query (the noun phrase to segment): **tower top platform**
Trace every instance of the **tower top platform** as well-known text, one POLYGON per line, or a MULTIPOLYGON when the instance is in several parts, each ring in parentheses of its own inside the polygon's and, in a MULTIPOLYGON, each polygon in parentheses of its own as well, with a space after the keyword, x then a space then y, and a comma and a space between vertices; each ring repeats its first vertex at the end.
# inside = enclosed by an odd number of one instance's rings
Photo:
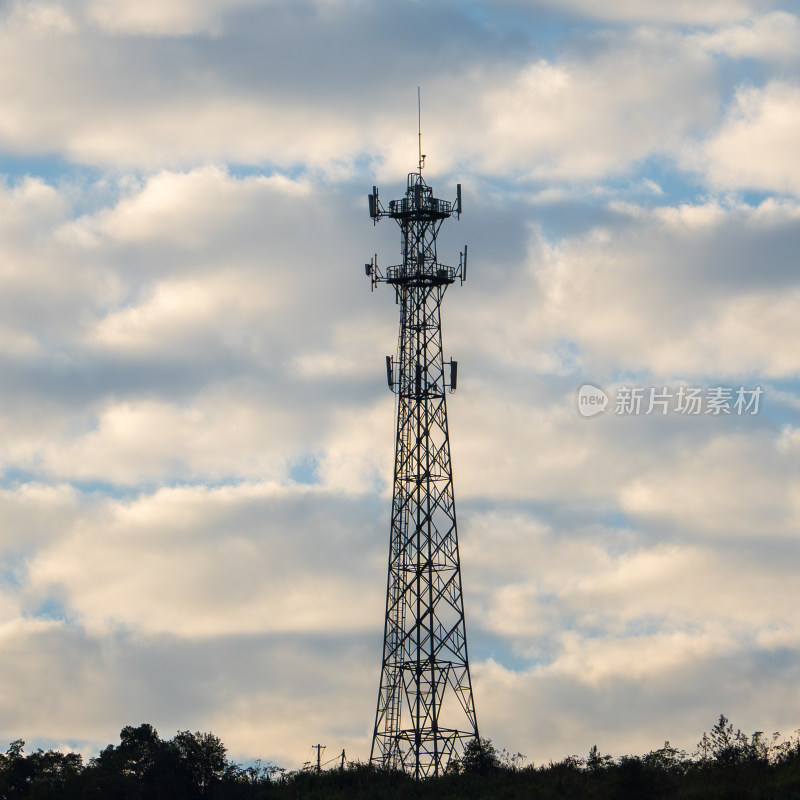
POLYGON ((393 218, 401 224, 412 221, 441 221, 453 215, 460 216, 461 210, 461 184, 457 184, 457 194, 455 202, 442 200, 433 196, 433 189, 426 182, 420 172, 409 172, 405 197, 390 201, 387 210, 381 205, 377 187, 373 185, 373 192, 368 196, 370 217, 375 221, 383 217, 393 218))

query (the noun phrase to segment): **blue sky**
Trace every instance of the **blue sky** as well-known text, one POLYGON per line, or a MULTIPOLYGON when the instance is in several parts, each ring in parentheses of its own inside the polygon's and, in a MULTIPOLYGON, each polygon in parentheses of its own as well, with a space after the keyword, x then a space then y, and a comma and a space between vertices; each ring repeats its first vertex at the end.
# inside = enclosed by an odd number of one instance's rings
POLYGON ((800 281, 800 11, 794 2, 653 0, 381 3, 364 0, 56 0, 0 3, 0 544, 0 738, 97 752, 127 724, 153 723, 165 737, 181 729, 212 730, 239 759, 265 758, 292 769, 318 741, 353 758, 367 757, 379 675, 393 452, 393 401, 385 386, 383 357, 395 349, 398 319, 391 292, 370 293, 362 265, 377 251, 382 265, 397 261, 399 233, 369 220, 365 196, 376 183, 385 199, 401 195, 417 156, 417 86, 421 86, 426 178, 444 199, 464 185, 464 215, 441 230, 440 259, 452 264, 469 243, 469 281, 448 294, 443 311, 445 352, 459 361, 459 391, 448 399, 475 701, 482 734, 537 763, 597 747, 617 755, 672 744, 690 749, 723 712, 746 731, 797 729, 800 632, 796 567, 800 553, 800 281), (614 394, 624 387, 763 387, 758 415, 578 414, 577 391, 586 382, 614 394))

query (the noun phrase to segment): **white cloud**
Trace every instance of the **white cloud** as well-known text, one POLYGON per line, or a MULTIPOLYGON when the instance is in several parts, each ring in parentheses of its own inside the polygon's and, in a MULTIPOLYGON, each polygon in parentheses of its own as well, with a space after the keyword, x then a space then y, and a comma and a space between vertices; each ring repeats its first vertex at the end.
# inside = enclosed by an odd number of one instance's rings
POLYGON ((0 488, 0 512, 5 523, 0 540, 0 547, 7 553, 29 553, 41 545, 58 540, 62 534, 82 513, 77 492, 68 484, 51 485, 31 482, 12 488, 0 488))
MULTIPOLYGON (((756 641, 765 630, 787 638, 796 636, 790 610, 796 590, 782 556, 763 552, 754 560, 748 552, 762 550, 765 541, 776 543, 776 531, 767 521, 760 528, 724 530, 729 518, 715 519, 725 540, 707 538, 707 521, 720 515, 714 496, 723 477, 691 476, 712 501, 704 520, 691 505, 670 515, 666 541, 659 541, 643 511, 623 505, 633 519, 632 527, 622 530, 596 524, 571 525, 562 521, 556 530, 526 516, 495 513, 470 515, 462 540, 466 590, 473 603, 470 618, 479 638, 482 631, 503 636, 516 652, 557 671, 575 663, 570 654, 583 638, 590 637, 593 648, 634 647, 655 637, 700 634, 725 643, 727 652, 738 648, 742 640, 756 641), (557 632, 572 631, 567 641, 557 632), (508 553, 514 553, 514 563, 510 565, 508 553), (730 546, 734 535, 737 547, 730 546)), ((598 675, 611 676, 619 663, 613 658, 604 666, 599 659, 587 659, 586 674, 596 667, 598 675)), ((796 506, 796 499, 789 493, 776 493, 774 517, 796 506)), ((667 648, 661 662, 653 649, 646 669, 662 671, 673 656, 667 648)), ((749 519, 758 515, 747 509, 749 519)))
POLYGON ((632 480, 621 491, 622 507, 637 518, 663 521, 675 528, 682 527, 697 534, 708 534, 721 537, 792 537, 800 521, 799 495, 795 488, 799 464, 794 449, 777 447, 777 442, 766 436, 735 436, 727 434, 686 452, 678 471, 655 465, 640 477, 632 480))
MULTIPOLYGON (((786 683, 790 672, 780 660, 760 659, 738 649, 727 656, 695 661, 693 669, 678 666, 642 680, 635 678, 605 680, 596 686, 540 670, 514 671, 496 662, 479 663, 472 669, 482 733, 498 744, 516 749, 519 742, 526 742, 521 752, 538 765, 574 753, 584 757, 595 743, 604 754, 638 754, 661 747, 666 738, 675 746, 692 752, 703 733, 716 723, 721 710, 746 732, 760 730, 766 717, 773 721, 777 730, 792 730, 792 709, 786 709, 786 683), (752 695, 748 690, 753 670, 760 672, 758 692, 752 695)), ((639 652, 631 647, 629 665, 635 670, 639 652)), ((692 649, 691 640, 683 638, 675 643, 692 649)), ((707 648, 702 644, 693 650, 699 657, 707 648)))
POLYGON ((232 353, 238 352, 249 354, 258 350, 258 340, 248 332, 261 315, 268 316, 280 308, 282 299, 279 281, 268 295, 248 291, 252 277, 248 270, 232 269, 218 274, 164 281, 153 286, 148 297, 139 305, 112 310, 86 334, 86 345, 117 354, 160 359, 164 353, 176 354, 180 351, 195 350, 204 344, 207 352, 226 349, 232 353))
MULTIPOLYGON (((0 144, 15 152, 55 152, 72 161, 105 167, 157 169, 219 160, 317 170, 345 179, 367 161, 381 176, 402 174, 415 159, 414 129, 399 101, 406 83, 388 75, 365 96, 347 91, 355 79, 363 81, 382 52, 373 45, 374 30, 366 29, 347 60, 330 51, 325 24, 331 16, 356 37, 360 25, 392 25, 391 12, 360 15, 356 5, 343 4, 310 14, 301 34, 281 4, 261 4, 254 22, 270 40, 266 55, 248 40, 235 60, 220 60, 225 51, 203 37, 190 37, 184 45, 188 66, 176 70, 173 40, 145 36, 112 38, 91 27, 45 47, 26 29, 1 41, 0 73, 10 77, 0 83, 0 144), (326 76, 319 89, 306 79, 306 70, 326 76), (297 63, 297 51, 317 53, 315 62, 297 63), (86 68, 92 62, 103 62, 102 72, 86 68)), ((466 164, 485 173, 550 180, 592 179, 626 172, 653 153, 672 153, 689 132, 712 121, 718 104, 715 69, 710 52, 693 38, 653 28, 592 38, 585 51, 549 59, 500 59, 489 43, 475 53, 468 75, 433 49, 417 67, 435 106, 426 117, 425 140, 432 170, 442 172, 466 164)), ((174 0, 168 3, 98 4, 104 26, 148 33, 215 28, 223 6, 174 0)))
POLYGON ((800 87, 787 81, 774 79, 763 87, 741 87, 736 94, 735 101, 718 130, 714 132, 704 146, 702 156, 698 157, 698 166, 704 169, 711 184, 724 189, 751 189, 800 196, 800 147, 796 133, 800 124, 800 87))
POLYGON ((5 23, 17 34, 23 33, 40 38, 69 35, 76 32, 77 26, 73 17, 64 7, 57 2, 15 2, 10 5, 10 12, 5 23))
POLYGON ((564 342, 572 342, 574 354, 566 371, 581 369, 587 379, 599 381, 615 366, 625 364, 627 369, 646 370, 656 382, 702 376, 707 380, 737 380, 752 374, 788 377, 795 374, 799 363, 791 342, 799 332, 793 310, 796 296, 793 253, 799 229, 796 203, 765 203, 758 207, 724 206, 712 201, 695 205, 647 209, 634 206, 611 206, 621 215, 606 225, 553 242, 534 229, 529 248, 529 272, 504 276, 503 290, 493 289, 506 311, 502 316, 470 296, 451 312, 471 335, 459 344, 473 352, 492 351, 486 358, 545 372, 555 371, 564 342))
POLYGON ((565 674, 578 681, 593 684, 624 677, 638 681, 649 678, 656 674, 664 674, 693 662, 700 663, 730 650, 734 642, 733 638, 727 633, 721 635, 691 634, 685 632, 663 633, 647 636, 630 637, 622 640, 586 638, 575 633, 568 632, 563 635, 563 649, 558 659, 549 669, 558 674, 565 674))
MULTIPOLYGON (((7 469, 39 470, 81 481, 107 481, 128 485, 167 479, 176 473, 201 479, 285 477, 294 460, 321 453, 320 475, 344 489, 374 472, 374 442, 381 438, 365 432, 363 420, 374 417, 371 397, 380 390, 380 372, 370 381, 370 359, 379 366, 381 350, 370 352, 382 335, 391 350, 396 324, 394 313, 375 324, 380 305, 371 304, 363 273, 329 249, 350 234, 337 229, 337 218, 308 205, 309 184, 276 176, 235 179, 219 168, 208 167, 181 174, 163 172, 143 181, 120 179, 109 200, 77 219, 70 219, 71 204, 82 206, 97 187, 56 189, 29 179, 0 193, 8 231, 2 242, 5 322, 0 330, 0 344, 6 347, 6 385, 27 397, 23 403, 8 391, 0 401, 0 430, 4 437, 3 463, 7 469), (360 410, 349 407, 356 382, 366 380, 367 389, 360 410), (357 304, 361 307, 359 322, 346 312, 357 304), (308 224, 319 235, 301 240, 308 224), (364 325, 377 333, 364 337, 364 325)), ((391 456, 391 412, 387 411, 380 464, 391 456)))
POLYGON ((755 58, 788 62, 795 62, 800 44, 800 20, 795 14, 777 11, 750 18, 744 23, 723 26, 709 33, 697 34, 697 41, 703 48, 715 53, 723 53, 734 58, 755 58))
POLYGON ((102 236, 120 244, 151 242, 160 242, 193 250, 208 246, 209 241, 254 218, 257 214, 257 208, 270 198, 299 200, 310 195, 310 186, 306 181, 289 179, 282 175, 258 176, 237 180, 231 177, 225 169, 215 166, 205 166, 184 173, 161 171, 147 178, 145 184, 132 186, 113 208, 101 211, 95 216, 79 220, 76 225, 97 236, 102 236))
POLYGON ((111 33, 135 35, 182 36, 205 33, 217 34, 221 32, 224 15, 233 11, 262 4, 264 0, 146 0, 132 5, 121 0, 86 0, 85 12, 88 20, 111 33))
POLYGON ((744 19, 756 9, 757 5, 750 0, 710 0, 701 4, 688 0, 672 0, 668 4, 657 0, 614 0, 602 4, 598 4, 589 0, 526 0, 530 5, 554 6, 563 11, 573 12, 590 18, 618 22, 646 22, 676 24, 712 25, 734 20, 744 19))
POLYGON ((628 169, 632 163, 653 153, 671 150, 692 126, 709 120, 713 108, 710 64, 674 36, 668 44, 660 37, 643 32, 633 42, 606 49, 596 58, 553 65, 544 61, 529 65, 516 76, 508 76, 497 89, 486 91, 481 118, 487 120, 487 130, 481 138, 483 148, 475 154, 487 172, 499 170, 525 173, 537 178, 594 178, 628 169), (685 84, 692 83, 693 92, 687 98, 685 84))
MULTIPOLYGON (((110 167, 162 168, 164 164, 189 167, 209 160, 273 164, 325 171, 331 176, 347 177, 360 161, 368 160, 381 175, 403 174, 414 154, 413 129, 403 124, 394 83, 371 95, 369 103, 353 98, 337 103, 339 91, 310 93, 301 68, 292 57, 291 41, 300 35, 276 4, 240 0, 234 8, 214 2, 190 3, 174 0, 168 3, 97 3, 88 11, 102 29, 81 29, 70 37, 43 43, 25 26, 6 36, 2 50, 8 81, 0 81, 0 141, 12 152, 53 152, 79 162, 110 167), (192 67, 175 70, 171 40, 150 37, 211 31, 234 38, 242 32, 220 28, 223 16, 249 8, 257 15, 255 24, 286 32, 266 62, 261 52, 244 50, 234 62, 220 60, 219 51, 205 37, 190 37, 184 46, 192 67), (119 30, 142 35, 109 40, 104 32, 119 30), (102 73, 86 69, 92 61, 103 61, 102 73), (288 71, 276 85, 276 70, 288 71)), ((687 137, 714 122, 720 102, 719 69, 712 55, 791 57, 798 20, 786 12, 755 14, 727 3, 703 7, 686 18, 689 5, 635 4, 649 28, 590 36, 583 48, 548 59, 503 60, 490 50, 478 53, 467 76, 436 61, 427 71, 426 94, 435 99, 435 111, 427 116, 425 140, 432 170, 441 172, 469 163, 472 170, 540 180, 584 180, 629 173, 636 163, 653 155, 680 153, 687 137), (732 23, 703 34, 667 31, 657 26, 659 16, 699 23, 732 23)), ((311 15, 304 49, 313 52, 326 17, 347 18, 358 10, 347 4, 311 15)), ((353 80, 340 60, 321 67, 333 80, 341 69, 341 88, 353 80)), ((370 65, 371 43, 364 52, 363 73, 370 65)))
POLYGON ((60 597, 90 632, 108 634, 120 625, 139 634, 203 637, 270 632, 352 632, 376 625, 380 617, 381 581, 363 582, 365 555, 348 570, 331 569, 342 558, 339 549, 365 540, 365 532, 352 532, 344 517, 325 519, 322 508, 345 508, 334 499, 310 488, 283 489, 273 484, 245 484, 217 489, 189 488, 163 489, 130 503, 112 502, 73 525, 71 534, 38 551, 30 561, 28 590, 32 595, 60 597))
POLYGON ((81 433, 70 428, 59 436, 44 440, 33 457, 47 473, 85 481, 101 480, 119 484, 135 484, 156 480, 168 480, 171 475, 217 479, 233 475, 279 476, 283 474, 286 463, 293 453, 299 432, 297 423, 280 407, 272 409, 246 401, 240 396, 226 392, 213 391, 183 409, 166 402, 149 401, 114 403, 101 410, 95 427, 81 433))
POLYGON ((224 741, 232 752, 245 754, 249 757, 267 752, 279 764, 290 769, 301 769, 309 751, 309 731, 315 732, 314 740, 325 743, 324 760, 335 759, 344 748, 347 760, 368 758, 374 713, 374 695, 379 677, 371 658, 371 648, 349 644, 345 647, 327 641, 318 650, 295 644, 292 648, 273 648, 262 657, 269 667, 269 673, 281 676, 274 688, 265 688, 261 679, 254 675, 250 691, 238 693, 232 702, 221 704, 210 720, 213 730, 224 732, 224 741))
MULTIPOLYGON (((96 30, 83 29, 68 37, 41 37, 38 27, 8 25, 0 35, 0 65, 4 78, 0 82, 0 142, 5 150, 16 153, 55 154, 67 159, 104 167, 133 166, 156 170, 166 165, 193 165, 204 161, 224 159, 240 163, 276 163, 335 169, 337 162, 348 163, 361 151, 363 128, 350 116, 323 105, 312 110, 299 98, 287 99, 268 76, 259 89, 244 90, 236 85, 237 77, 227 78, 225 63, 174 69, 174 42, 169 38, 154 41, 147 36, 111 38, 96 30)), ((113 14, 104 3, 103 25, 135 29, 137 23, 184 32, 213 23, 198 3, 156 3, 140 5, 115 4, 113 14)), ((201 61, 210 44, 201 37, 188 45, 201 61)))
MULTIPOLYGON (((538 762, 575 752, 585 755, 592 743, 616 755, 659 747, 665 738, 689 750, 722 710, 746 728, 757 729, 768 716, 776 729, 790 730, 792 717, 780 708, 786 652, 797 648, 797 631, 791 614, 797 592, 790 565, 793 542, 784 550, 772 546, 768 525, 738 536, 736 546, 718 539, 702 544, 693 510, 673 496, 672 525, 680 528, 676 541, 658 543, 645 519, 636 515, 634 527, 622 530, 590 524, 576 528, 565 521, 551 527, 522 514, 477 514, 466 526, 462 549, 472 651, 486 652, 484 637, 488 632, 495 659, 475 661, 472 669, 482 732, 499 744, 516 748, 538 762), (759 675, 758 690, 752 694, 744 690, 756 669, 759 675), (497 645, 498 636, 514 654, 497 645)), ((712 497, 708 519, 720 510, 713 502, 719 478, 695 473, 691 479, 712 497)), ((737 464, 729 457, 716 471, 737 475, 737 464)), ((665 466, 663 474, 690 472, 684 464, 665 466)), ((779 497, 775 504, 784 509, 793 501, 779 497)), ((739 495, 747 484, 737 482, 739 495)))
POLYGON ((362 314, 360 318, 344 320, 335 327, 330 341, 324 343, 324 348, 318 351, 304 352, 296 356, 293 365, 298 374, 307 377, 331 375, 341 376, 345 375, 360 376, 367 374, 374 378, 376 362, 374 357, 377 342, 384 342, 389 349, 396 335, 395 319, 379 322, 362 314))
POLYGON ((318 473, 324 485, 332 490, 348 494, 372 493, 377 488, 390 491, 394 440, 391 410, 391 401, 386 400, 373 406, 337 412, 331 421, 331 426, 322 443, 318 473))

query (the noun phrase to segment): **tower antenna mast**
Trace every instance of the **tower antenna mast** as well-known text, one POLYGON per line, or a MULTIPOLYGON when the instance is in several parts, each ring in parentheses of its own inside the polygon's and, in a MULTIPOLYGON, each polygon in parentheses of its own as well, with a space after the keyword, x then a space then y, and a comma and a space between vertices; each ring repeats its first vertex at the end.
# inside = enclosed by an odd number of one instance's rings
POLYGON ((422 154, 421 147, 421 101, 420 88, 418 85, 418 125, 419 157, 419 175, 421 176, 424 165, 425 155, 422 154))
POLYGON ((456 269, 438 262, 436 237, 444 220, 461 214, 461 184, 452 203, 436 198, 422 176, 421 121, 418 89, 419 138, 419 170, 408 174, 405 196, 382 207, 376 186, 368 197, 370 215, 374 222, 389 216, 401 229, 403 263, 380 270, 375 256, 364 268, 373 288, 382 282, 391 285, 401 312, 397 356, 386 356, 387 383, 397 397, 395 455, 383 655, 370 762, 388 769, 401 769, 418 778, 444 774, 452 758, 460 758, 467 742, 479 736, 471 683, 464 612, 446 402, 446 395, 457 388, 457 361, 444 361, 440 312, 447 287, 466 278, 467 248, 462 252, 456 269))

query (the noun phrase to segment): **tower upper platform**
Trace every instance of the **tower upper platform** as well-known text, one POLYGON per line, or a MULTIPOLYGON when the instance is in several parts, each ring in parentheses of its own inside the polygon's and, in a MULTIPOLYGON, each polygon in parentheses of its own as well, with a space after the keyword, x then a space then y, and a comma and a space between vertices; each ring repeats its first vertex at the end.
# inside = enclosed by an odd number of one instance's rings
POLYGON ((388 215, 393 218, 400 219, 411 217, 418 219, 443 220, 453 214, 453 203, 433 197, 433 190, 425 182, 420 174, 411 172, 408 176, 408 184, 406 196, 401 199, 390 201, 388 215))
POLYGON ((401 223, 412 220, 417 221, 441 221, 455 214, 459 216, 461 212, 461 185, 457 184, 457 197, 455 203, 434 197, 432 187, 428 186, 420 172, 409 172, 407 182, 407 190, 404 198, 390 201, 387 210, 380 204, 377 187, 373 186, 373 193, 368 196, 370 217, 376 221, 382 217, 390 217, 401 223))

